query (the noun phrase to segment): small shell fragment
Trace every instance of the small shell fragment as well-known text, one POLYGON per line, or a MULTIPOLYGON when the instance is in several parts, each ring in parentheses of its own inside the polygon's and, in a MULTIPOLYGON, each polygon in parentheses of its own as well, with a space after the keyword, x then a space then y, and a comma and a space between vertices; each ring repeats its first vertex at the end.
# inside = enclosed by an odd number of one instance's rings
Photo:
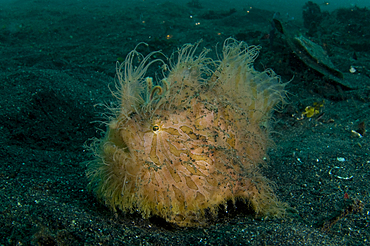
POLYGON ((341 157, 337 157, 337 160, 341 162, 344 162, 345 160, 345 158, 341 157))

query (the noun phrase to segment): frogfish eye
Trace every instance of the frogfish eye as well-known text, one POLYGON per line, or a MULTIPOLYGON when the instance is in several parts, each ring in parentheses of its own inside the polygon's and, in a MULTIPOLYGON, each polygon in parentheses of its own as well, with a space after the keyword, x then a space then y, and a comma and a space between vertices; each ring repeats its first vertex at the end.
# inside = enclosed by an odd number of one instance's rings
POLYGON ((154 125, 152 129, 154 130, 152 131, 158 131, 159 130, 159 126, 158 125, 154 125))

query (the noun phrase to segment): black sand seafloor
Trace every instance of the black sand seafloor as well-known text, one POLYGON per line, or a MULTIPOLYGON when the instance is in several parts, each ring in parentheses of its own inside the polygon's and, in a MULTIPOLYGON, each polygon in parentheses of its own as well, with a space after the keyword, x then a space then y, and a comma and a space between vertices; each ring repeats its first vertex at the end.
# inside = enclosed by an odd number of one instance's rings
POLYGON ((201 0, 178 4, 169 2, 137 1, 133 3, 74 1, 35 0, 31 1, 16 1, 0 6, 0 139, 1 143, 0 186, 0 245, 324 245, 370 245, 370 132, 370 9, 356 7, 326 12, 318 5, 308 2, 302 7, 302 19, 254 8, 247 5, 234 9, 205 7, 201 0), (105 119, 106 106, 115 101, 109 88, 114 89, 116 62, 123 61, 128 53, 140 42, 148 43, 138 48, 144 54, 157 50, 168 56, 184 44, 204 40, 200 45, 212 49, 214 55, 221 50, 223 41, 229 37, 263 47, 254 65, 256 70, 271 68, 286 81, 291 81, 286 87, 288 94, 287 103, 274 113, 272 138, 276 144, 269 151, 268 165, 262 173, 275 183, 276 195, 290 206, 284 218, 258 218, 243 204, 231 205, 222 211, 217 219, 204 228, 181 228, 165 222, 162 218, 142 219, 139 214, 115 213, 100 203, 87 188, 86 167, 83 163, 91 158, 83 144, 89 139, 102 136, 106 127, 100 122, 105 119), (302 36, 316 44, 329 56, 335 70, 324 68, 319 58, 314 60, 316 46, 306 49, 293 45, 294 38, 302 36), (335 72, 341 71, 340 79, 334 79, 335 72))

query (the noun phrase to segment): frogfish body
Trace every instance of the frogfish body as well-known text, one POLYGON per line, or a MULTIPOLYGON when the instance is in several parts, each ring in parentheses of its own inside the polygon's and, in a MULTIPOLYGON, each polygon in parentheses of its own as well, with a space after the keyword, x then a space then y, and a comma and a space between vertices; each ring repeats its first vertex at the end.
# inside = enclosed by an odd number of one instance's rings
POLYGON ((95 154, 95 159, 88 163, 89 186, 103 202, 114 210, 118 209, 129 212, 138 211, 145 218, 156 215, 180 226, 201 226, 206 224, 209 215, 216 216, 220 207, 230 201, 234 202, 240 200, 250 205, 258 215, 279 215, 283 213, 283 203, 278 201, 268 180, 259 173, 260 166, 264 161, 266 150, 270 143, 268 132, 268 123, 275 105, 283 101, 285 96, 284 85, 271 69, 261 72, 254 70, 253 63, 259 52, 259 46, 249 46, 230 38, 225 41, 221 60, 213 60, 207 57, 208 49, 195 56, 199 44, 186 44, 171 56, 168 66, 162 60, 154 59, 155 52, 145 57, 135 50, 129 53, 124 63, 117 67, 118 91, 114 93, 119 98, 119 106, 113 109, 113 116, 107 122, 107 131, 105 137, 94 142, 91 147, 95 154), (164 78, 154 82, 152 78, 146 76, 148 68, 156 62, 162 63, 164 78))

